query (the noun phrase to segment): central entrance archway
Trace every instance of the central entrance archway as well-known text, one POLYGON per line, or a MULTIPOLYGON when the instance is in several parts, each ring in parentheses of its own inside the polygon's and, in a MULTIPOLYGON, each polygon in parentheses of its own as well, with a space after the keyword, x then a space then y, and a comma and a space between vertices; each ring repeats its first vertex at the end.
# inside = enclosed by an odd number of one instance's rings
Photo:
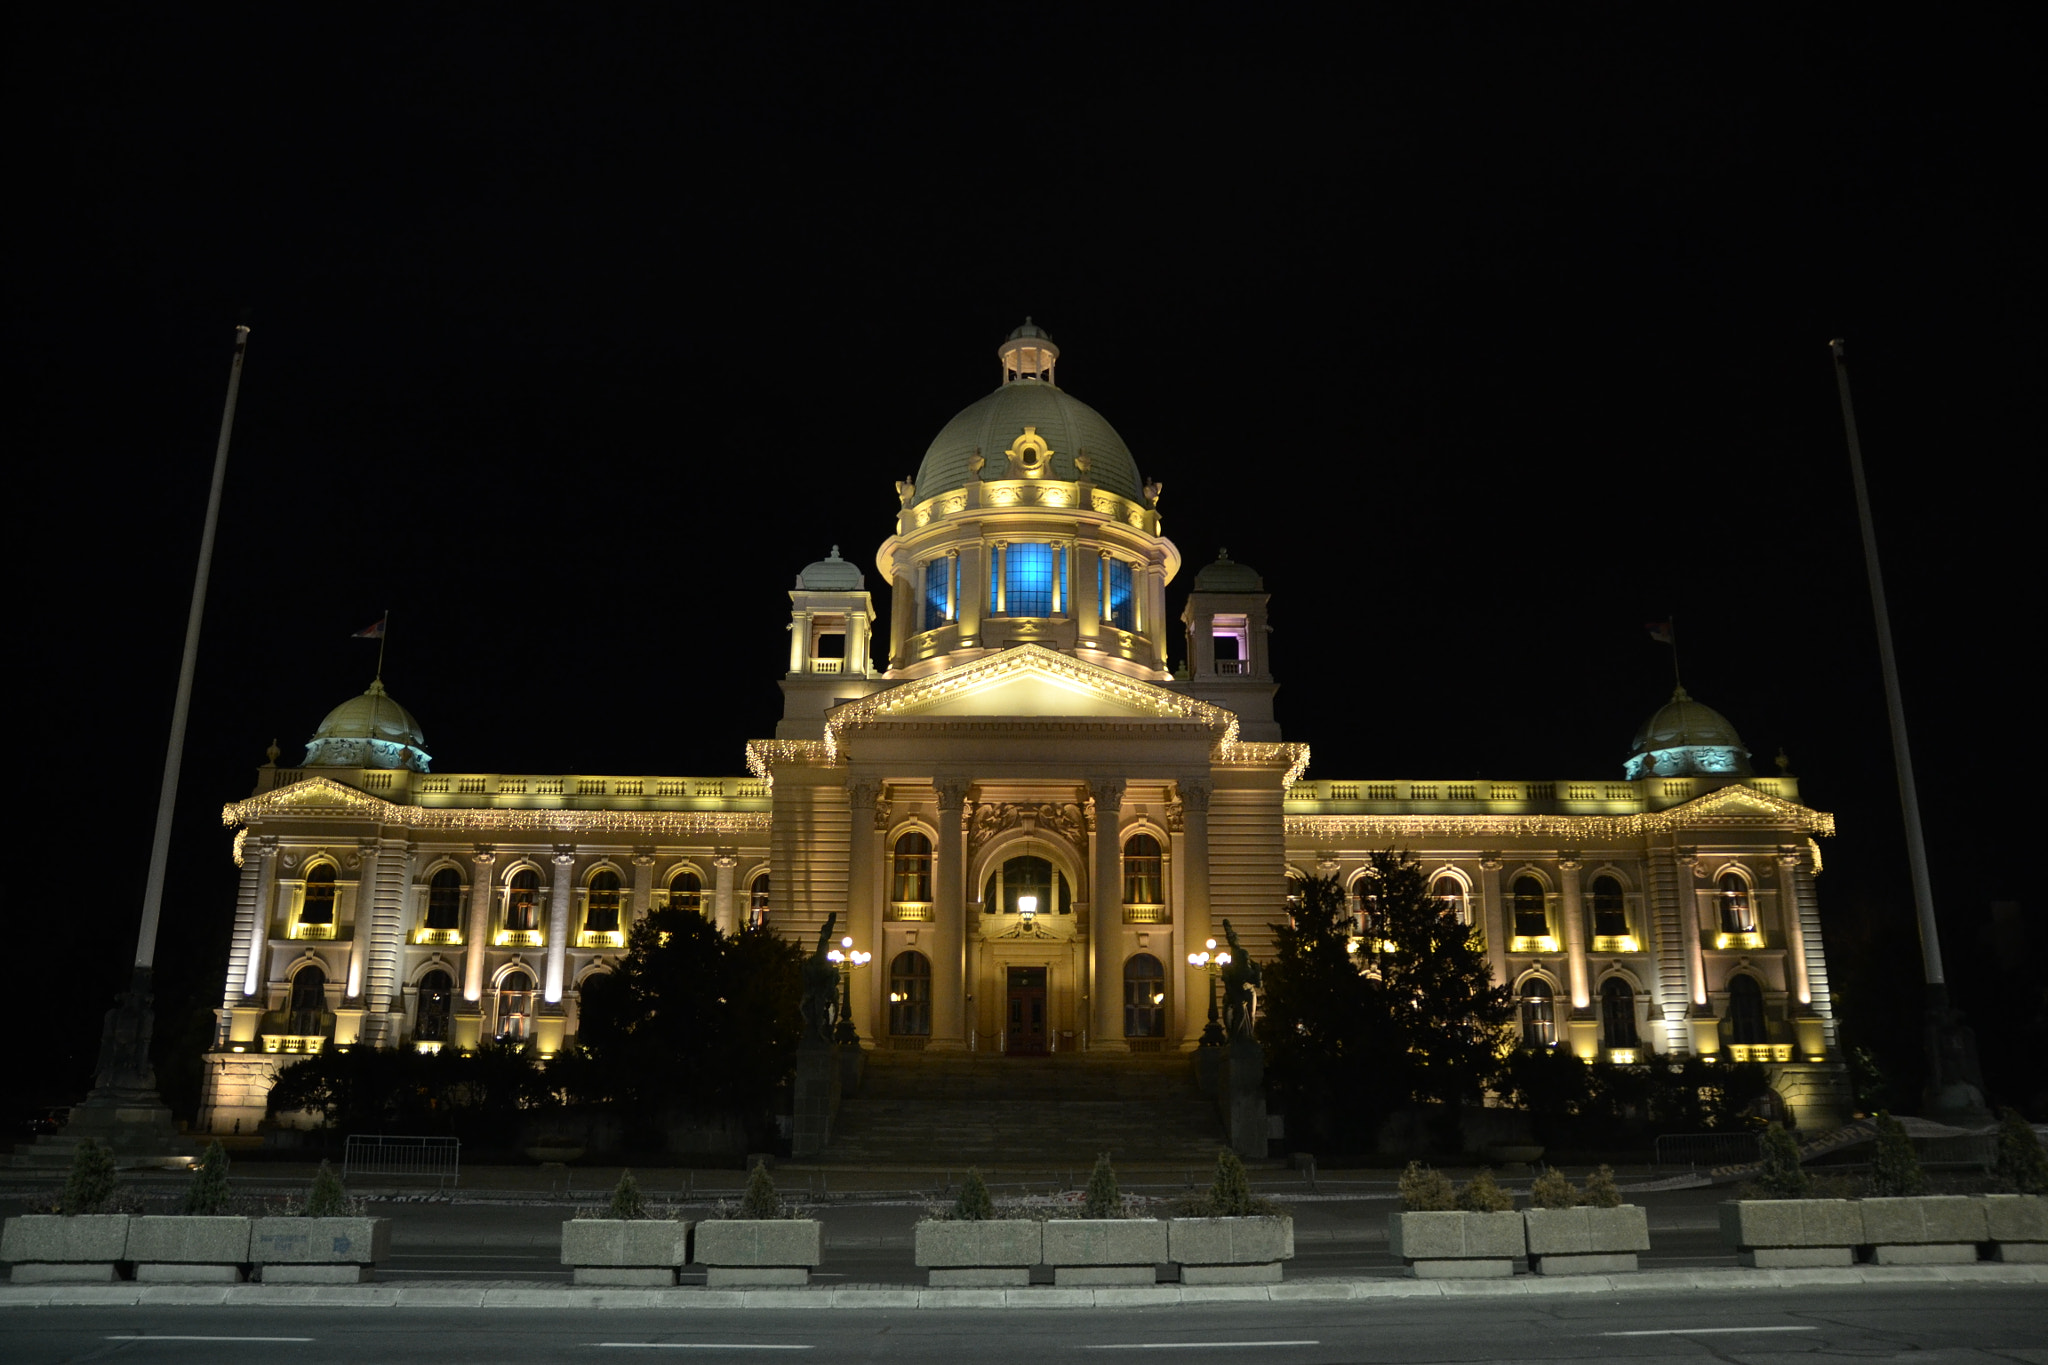
POLYGON ((1009 967, 1006 974, 1005 1053, 1012 1056, 1046 1055, 1048 1048, 1046 968, 1040 967, 1009 967))

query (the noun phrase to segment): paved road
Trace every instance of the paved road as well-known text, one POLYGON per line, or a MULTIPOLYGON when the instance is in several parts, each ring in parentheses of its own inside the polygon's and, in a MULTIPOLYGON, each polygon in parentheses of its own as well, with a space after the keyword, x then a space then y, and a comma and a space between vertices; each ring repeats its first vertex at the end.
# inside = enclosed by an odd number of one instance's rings
POLYGON ((1763 1365, 1803 1358, 1913 1359, 1919 1365, 1989 1362, 2048 1364, 2048 1296, 2037 1287, 1894 1287, 1784 1289, 1736 1295, 1698 1293, 1333 1304, 1308 1303, 1093 1310, 670 1312, 625 1309, 465 1310, 290 1308, 41 1308, 0 1311, 0 1358, 13 1365, 96 1360, 212 1365, 287 1361, 425 1363, 684 1360, 704 1363, 776 1360, 886 1361, 893 1365, 1002 1365, 1006 1362, 1218 1361, 1282 1365, 1439 1365, 1508 1361, 1711 1361, 1763 1365))

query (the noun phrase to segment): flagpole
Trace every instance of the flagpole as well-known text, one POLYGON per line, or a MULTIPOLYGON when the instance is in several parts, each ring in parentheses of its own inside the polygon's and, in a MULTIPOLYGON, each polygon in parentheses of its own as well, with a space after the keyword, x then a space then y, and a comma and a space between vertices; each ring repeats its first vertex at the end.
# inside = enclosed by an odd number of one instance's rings
POLYGON ((1972 1038, 1949 1002, 1894 644, 1864 466, 1846 366, 1844 341, 1838 337, 1829 343, 1834 362, 1878 644, 1916 910, 1926 992, 1928 1062, 1930 1067, 1928 1109, 1969 1117, 1986 1117, 1972 1038))
POLYGON ((1675 613, 1667 617, 1670 637, 1669 644, 1674 673, 1674 685, 1677 690, 1683 690, 1682 677, 1678 652, 1675 613))
POLYGON ((381 675, 388 635, 389 610, 388 606, 380 621, 379 642, 379 655, 376 668, 376 679, 381 682, 381 675))

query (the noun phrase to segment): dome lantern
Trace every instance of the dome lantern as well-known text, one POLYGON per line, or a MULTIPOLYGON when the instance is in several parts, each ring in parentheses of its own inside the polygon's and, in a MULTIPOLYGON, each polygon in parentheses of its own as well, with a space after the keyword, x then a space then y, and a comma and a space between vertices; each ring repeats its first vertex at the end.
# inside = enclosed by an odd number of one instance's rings
POLYGON ((431 761, 418 723, 408 711, 387 695, 379 678, 362 695, 347 700, 328 714, 308 743, 305 767, 350 767, 428 772, 431 761))
POLYGON ((1054 383, 1054 370, 1059 354, 1059 347, 1027 316, 1024 324, 1011 332, 1009 337, 998 350, 1003 369, 1003 383, 1008 384, 1026 379, 1054 383))

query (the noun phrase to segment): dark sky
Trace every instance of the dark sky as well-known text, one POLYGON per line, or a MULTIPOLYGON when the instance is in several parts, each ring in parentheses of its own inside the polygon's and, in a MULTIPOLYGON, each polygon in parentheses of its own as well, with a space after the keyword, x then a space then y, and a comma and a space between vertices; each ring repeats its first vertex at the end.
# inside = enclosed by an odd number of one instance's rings
POLYGON ((2018 473, 2039 402, 2041 272, 2035 52, 1986 16, 1874 22, 1834 5, 1743 11, 1437 9, 1280 26, 1243 7, 792 8, 601 10, 215 8, 44 7, 8 45, 17 246, 9 281, 18 464, 31 478, 15 512, 25 770, 17 802, 42 887, 89 883, 95 942, 78 945, 75 893, 7 898, 60 1033, 93 1018, 130 943, 233 322, 255 310, 193 716, 167 916, 211 995, 233 884, 217 807, 245 794, 273 736, 293 762, 323 713, 368 683, 376 648, 347 637, 391 608, 387 685, 421 719, 441 771, 736 773, 744 740, 773 730, 791 575, 835 542, 870 570, 904 478, 948 416, 996 384, 995 344, 1029 312, 1062 345, 1061 383, 1118 425, 1192 570, 1225 545, 1271 588, 1282 725, 1315 748, 1310 777, 1610 777, 1671 677, 1643 622, 1676 613, 1688 687, 1734 720, 1766 769, 1782 744, 1812 801, 1842 819, 1821 894, 1873 1024, 1912 969, 1911 904, 1828 338, 1848 337, 1951 953, 1993 983, 1976 943, 1992 899, 2020 899, 2022 737, 2004 733, 2033 619, 2015 590, 2036 519, 2018 473))

